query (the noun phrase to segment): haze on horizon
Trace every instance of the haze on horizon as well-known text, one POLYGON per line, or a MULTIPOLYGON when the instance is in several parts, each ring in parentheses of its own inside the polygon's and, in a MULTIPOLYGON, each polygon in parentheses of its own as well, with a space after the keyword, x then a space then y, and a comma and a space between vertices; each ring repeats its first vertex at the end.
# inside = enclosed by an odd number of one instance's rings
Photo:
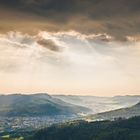
POLYGON ((140 0, 96 0, 92 1, 88 0, 60 0, 59 2, 56 0, 5 0, 1 0, 0 5, 0 29, 0 93, 4 94, 11 93, 43 93, 56 94, 79 95, 107 96, 124 95, 140 95, 140 27, 139 29, 140 21, 140 8, 139 10, 140 0))

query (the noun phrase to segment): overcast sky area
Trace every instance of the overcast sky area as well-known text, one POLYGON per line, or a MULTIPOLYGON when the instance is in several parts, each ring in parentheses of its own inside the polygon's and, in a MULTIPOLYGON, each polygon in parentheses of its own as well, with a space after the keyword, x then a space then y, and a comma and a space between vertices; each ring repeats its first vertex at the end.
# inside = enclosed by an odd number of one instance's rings
POLYGON ((140 13, 140 0, 0 0, 0 80, 0 94, 15 93, 44 93, 55 94, 78 95, 109 96, 122 95, 140 95, 140 13))

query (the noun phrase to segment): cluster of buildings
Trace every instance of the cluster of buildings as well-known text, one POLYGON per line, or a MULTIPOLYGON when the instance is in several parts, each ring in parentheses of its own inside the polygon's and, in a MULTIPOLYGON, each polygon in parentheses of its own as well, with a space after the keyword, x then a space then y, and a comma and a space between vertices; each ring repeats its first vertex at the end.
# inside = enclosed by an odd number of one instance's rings
POLYGON ((74 120, 75 119, 75 115, 71 116, 57 115, 59 116, 47 117, 0 117, 0 133, 7 132, 13 132, 18 130, 18 131, 22 130, 24 131, 28 130, 28 131, 32 130, 30 131, 37 129, 47 127, 53 124, 66 122, 66 121, 70 120, 74 120))

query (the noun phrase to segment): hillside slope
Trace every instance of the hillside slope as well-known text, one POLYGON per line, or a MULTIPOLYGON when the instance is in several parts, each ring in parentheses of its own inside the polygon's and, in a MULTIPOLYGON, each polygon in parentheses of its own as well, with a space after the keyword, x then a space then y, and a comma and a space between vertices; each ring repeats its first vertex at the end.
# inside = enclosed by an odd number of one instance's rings
POLYGON ((117 118, 121 117, 122 118, 128 118, 136 116, 140 116, 140 102, 135 105, 131 107, 119 109, 111 111, 101 113, 93 115, 92 115, 86 118, 88 118, 94 120, 98 119, 101 120, 99 119, 103 120, 101 119, 105 120, 117 118))
POLYGON ((59 99, 51 97, 50 95, 44 94, 25 95, 16 94, 14 95, 1 95, 0 98, 0 116, 5 116, 12 117, 16 116, 20 117, 27 116, 43 116, 62 115, 71 115, 80 113, 84 112, 85 113, 91 110, 87 109, 89 108, 82 107, 67 103, 59 99))
POLYGON ((31 137, 27 139, 34 140, 139 140, 140 138, 140 117, 136 117, 127 120, 123 120, 109 121, 91 122, 78 121, 76 122, 68 123, 61 125, 53 126, 49 128, 44 129, 39 131, 32 137, 31 137))
POLYGON ((69 103, 86 107, 91 109, 93 114, 95 114, 108 111, 114 110, 122 108, 130 107, 140 101, 140 96, 122 96, 106 97, 89 96, 80 96, 76 95, 78 96, 70 95, 53 95, 53 97, 58 98, 61 100, 62 100, 69 103))

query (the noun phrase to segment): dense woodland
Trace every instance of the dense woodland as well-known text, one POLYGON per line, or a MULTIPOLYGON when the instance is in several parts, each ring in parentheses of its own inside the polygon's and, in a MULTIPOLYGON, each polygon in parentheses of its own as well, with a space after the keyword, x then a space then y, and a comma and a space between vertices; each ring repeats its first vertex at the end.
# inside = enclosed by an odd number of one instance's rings
POLYGON ((69 122, 64 124, 52 126, 48 128, 40 130, 41 131, 36 132, 34 136, 26 139, 31 140, 140 140, 140 117, 132 117, 134 118, 126 119, 121 119, 121 118, 114 121, 107 121, 89 122, 81 121, 69 122))

